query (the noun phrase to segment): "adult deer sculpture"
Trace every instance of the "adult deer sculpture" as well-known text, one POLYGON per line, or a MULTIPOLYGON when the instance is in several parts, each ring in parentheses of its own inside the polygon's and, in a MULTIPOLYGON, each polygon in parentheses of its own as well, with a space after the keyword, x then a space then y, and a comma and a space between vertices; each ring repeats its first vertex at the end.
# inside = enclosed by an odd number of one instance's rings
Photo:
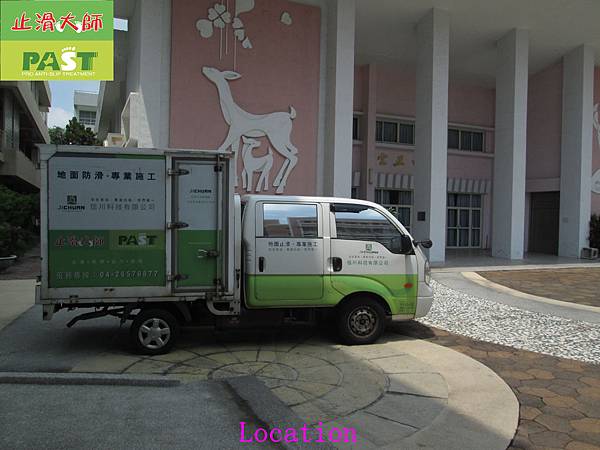
POLYGON ((259 115, 249 113, 236 104, 232 96, 228 82, 241 78, 239 73, 231 71, 223 71, 210 67, 203 67, 202 72, 217 88, 222 112, 229 129, 227 136, 218 150, 224 150, 230 147, 234 153, 237 187, 237 174, 238 156, 241 136, 252 138, 267 137, 275 151, 282 155, 285 159, 273 183, 277 193, 283 193, 289 175, 297 163, 297 148, 291 143, 290 136, 293 126, 292 121, 296 116, 296 110, 290 105, 290 112, 276 112, 259 115))

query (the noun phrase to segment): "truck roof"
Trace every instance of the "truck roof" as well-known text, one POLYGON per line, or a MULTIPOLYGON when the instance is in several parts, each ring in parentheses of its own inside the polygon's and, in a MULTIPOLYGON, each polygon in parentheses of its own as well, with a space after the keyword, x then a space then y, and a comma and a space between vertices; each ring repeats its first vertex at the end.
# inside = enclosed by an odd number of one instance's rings
POLYGON ((300 201, 309 202, 344 203, 360 204, 368 206, 378 205, 372 202, 364 200, 340 197, 330 197, 308 196, 296 196, 274 195, 247 194, 241 196, 242 202, 272 201, 278 202, 289 201, 296 202, 300 201))

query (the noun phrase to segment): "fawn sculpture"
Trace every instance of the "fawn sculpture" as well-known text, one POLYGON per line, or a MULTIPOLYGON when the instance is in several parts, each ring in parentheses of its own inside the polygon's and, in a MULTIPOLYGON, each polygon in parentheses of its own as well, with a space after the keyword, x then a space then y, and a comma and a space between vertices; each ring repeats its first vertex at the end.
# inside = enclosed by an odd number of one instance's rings
POLYGON ((253 186, 254 174, 255 171, 261 172, 256 185, 256 192, 261 192, 261 184, 263 185, 262 190, 268 190, 269 176, 273 163, 273 156, 270 146, 267 154, 256 158, 252 153, 253 149, 260 146, 260 141, 242 136, 243 145, 242 148, 242 158, 244 165, 241 176, 242 178, 242 187, 246 189, 247 192, 252 192, 254 188, 253 186))

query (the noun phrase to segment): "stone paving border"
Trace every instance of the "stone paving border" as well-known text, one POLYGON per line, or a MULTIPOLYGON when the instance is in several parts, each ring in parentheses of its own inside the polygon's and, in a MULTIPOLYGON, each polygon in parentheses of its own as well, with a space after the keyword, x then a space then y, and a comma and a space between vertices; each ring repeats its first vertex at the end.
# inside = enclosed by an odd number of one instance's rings
POLYGON ((580 362, 541 354, 476 340, 424 325, 417 322, 411 322, 403 324, 395 324, 390 331, 435 343, 465 354, 487 366, 499 375, 512 389, 520 404, 519 422, 516 434, 509 449, 513 450, 548 449, 589 450, 600 450, 600 365, 580 362))
POLYGON ((225 380, 237 377, 252 376, 259 380, 304 423, 316 425, 322 422, 325 429, 345 427, 357 429, 358 448, 410 448, 424 446, 464 449, 505 449, 512 438, 517 424, 518 403, 507 385, 490 370, 472 359, 445 348, 422 341, 391 336, 374 345, 351 347, 333 344, 326 338, 291 329, 272 334, 267 338, 247 333, 241 337, 225 336, 225 341, 210 333, 193 338, 183 336, 182 347, 170 354, 150 357, 106 353, 84 360, 72 370, 82 372, 112 371, 130 374, 140 373, 173 376, 185 382, 200 380, 225 380))
MULTIPOLYGON (((566 301, 535 294, 505 285, 488 278, 484 275, 489 275, 488 272, 495 272, 503 274, 507 271, 482 271, 481 273, 469 272, 463 272, 462 275, 469 280, 486 287, 518 297, 536 301, 540 301, 545 303, 558 305, 571 308, 600 313, 600 306, 589 305, 580 303, 575 300, 571 301, 566 301)), ((551 272, 557 276, 564 277, 565 272, 558 269, 544 269, 543 272, 551 272)), ((596 286, 586 286, 587 295, 594 294, 596 286)), ((572 298, 577 295, 569 288, 573 287, 567 285, 568 291, 566 295, 572 298)), ((510 275, 515 276, 526 274, 525 270, 510 275)), ((541 270, 534 270, 534 274, 540 274, 541 270)), ((550 295, 555 295, 557 292, 549 292, 550 295)), ((585 270, 585 268, 576 268, 579 270, 585 270)), ((556 284, 551 287, 556 289, 556 284)), ((572 276, 578 276, 573 273, 572 276)), ((566 274, 567 278, 570 274, 566 274)))
POLYGON ((516 297, 525 299, 563 307, 577 309, 587 311, 600 313, 600 307, 585 305, 553 299, 532 294, 517 290, 501 284, 492 281, 475 272, 462 272, 461 275, 468 280, 486 288, 487 288, 516 297))
MULTIPOLYGON (((459 291, 433 278, 434 300, 433 305, 427 316, 417 319, 422 323, 475 339, 565 358, 575 359, 586 362, 600 363, 600 323, 590 322, 557 316, 552 314, 532 311, 518 305, 512 306, 494 300, 494 292, 465 281, 476 288, 477 295, 470 294, 471 290, 459 291)), ((593 313, 576 311, 578 315, 599 316, 593 313)))

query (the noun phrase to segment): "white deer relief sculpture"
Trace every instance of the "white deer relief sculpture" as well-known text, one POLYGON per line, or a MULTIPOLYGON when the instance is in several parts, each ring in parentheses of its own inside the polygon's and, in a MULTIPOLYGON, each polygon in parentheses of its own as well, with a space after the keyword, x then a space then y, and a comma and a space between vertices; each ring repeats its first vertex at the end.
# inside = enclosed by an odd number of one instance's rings
POLYGON ((598 144, 600 147, 600 103, 598 103, 594 105, 593 119, 593 125, 596 132, 597 142, 598 140, 598 144))
POLYGON ((262 190, 268 190, 269 178, 269 174, 273 164, 273 156, 270 146, 268 149, 268 154, 260 157, 255 157, 252 153, 253 149, 260 146, 260 141, 242 136, 243 145, 242 150, 242 158, 244 166, 241 176, 242 178, 242 185, 248 193, 254 190, 253 184, 254 172, 259 170, 260 174, 256 187, 255 192, 261 192, 261 182, 263 186, 262 190))
MULTIPOLYGON (((596 133, 596 137, 600 148, 600 104, 594 104, 593 121, 593 125, 596 133)), ((592 192, 596 194, 600 194, 600 170, 596 170, 592 176, 591 183, 591 188, 592 192)))
POLYGON ((221 109, 225 120, 230 127, 226 138, 218 150, 224 150, 231 147, 234 153, 236 173, 237 173, 238 156, 241 136, 252 138, 267 137, 275 151, 282 155, 285 159, 273 183, 277 194, 283 193, 289 176, 298 161, 297 154, 299 150, 291 143, 290 136, 293 126, 292 121, 296 116, 296 111, 290 106, 290 112, 276 112, 259 115, 247 112, 237 105, 233 99, 228 82, 241 78, 241 74, 230 71, 223 71, 210 67, 203 67, 202 72, 208 79, 216 85, 218 91, 221 109))

